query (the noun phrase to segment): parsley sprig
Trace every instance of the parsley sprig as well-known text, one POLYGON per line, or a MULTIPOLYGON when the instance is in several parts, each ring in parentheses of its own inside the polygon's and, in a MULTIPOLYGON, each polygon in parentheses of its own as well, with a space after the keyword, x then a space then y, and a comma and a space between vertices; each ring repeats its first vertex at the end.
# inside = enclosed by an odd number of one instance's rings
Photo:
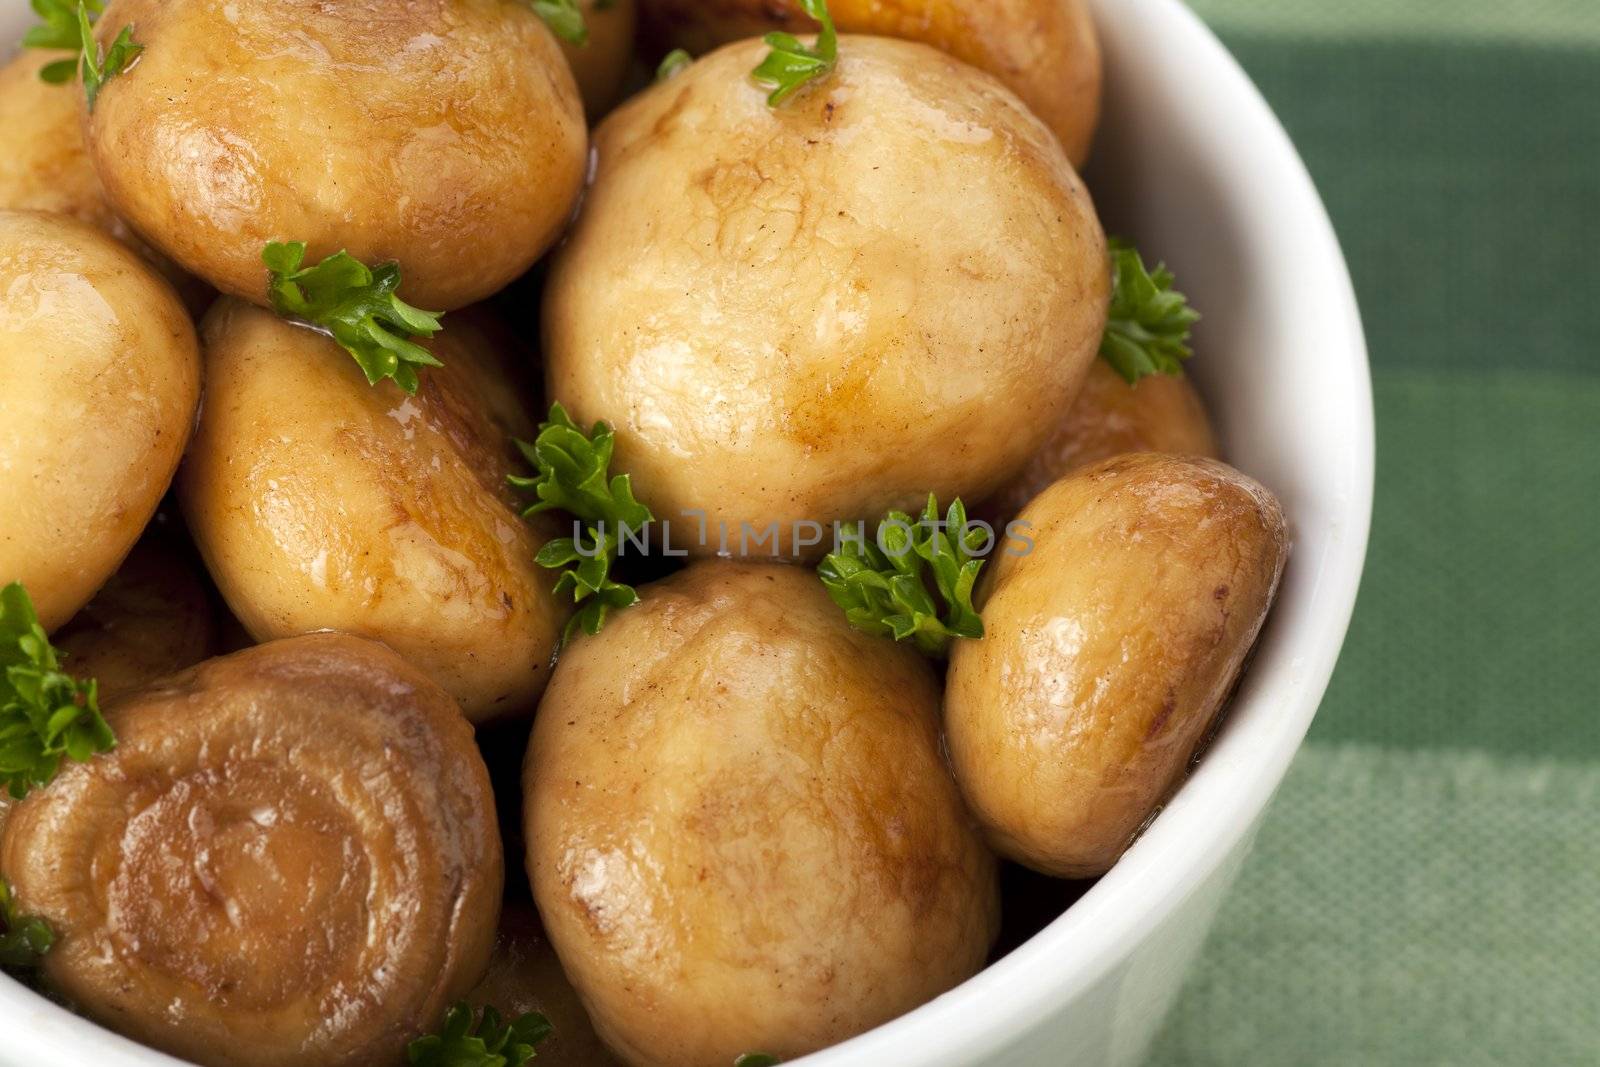
POLYGON ((777 107, 809 82, 824 76, 835 68, 837 61, 837 33, 825 0, 800 0, 801 6, 807 15, 822 25, 813 47, 806 47, 797 37, 785 32, 777 31, 766 34, 763 40, 772 50, 751 75, 758 82, 775 86, 767 99, 769 106, 777 107))
POLYGON ((589 34, 583 14, 576 0, 531 0, 531 5, 535 13, 539 15, 559 38, 573 44, 584 46, 588 44, 589 34))
POLYGON ((40 69, 39 76, 43 81, 53 84, 65 84, 76 73, 84 44, 78 8, 83 8, 85 18, 91 23, 103 12, 104 0, 82 0, 77 6, 62 0, 31 0, 31 6, 42 22, 30 28, 25 35, 22 42, 25 47, 66 50, 75 54, 71 57, 51 62, 40 69))
POLYGON ((80 0, 76 13, 81 44, 81 74, 89 111, 93 111, 99 93, 107 81, 130 68, 145 47, 132 39, 132 25, 125 25, 114 40, 109 49, 102 49, 94 37, 87 0, 80 0))
POLYGON ((767 1053, 742 1053, 735 1061, 734 1067, 773 1067, 782 1061, 767 1053))
POLYGON ((554 589, 557 594, 570 592, 579 609, 567 625, 563 640, 570 639, 578 626, 591 635, 599 632, 609 611, 628 607, 639 601, 635 588, 611 579, 611 568, 620 551, 623 536, 640 532, 655 516, 635 499, 628 474, 609 475, 615 441, 612 429, 599 421, 587 435, 558 402, 554 404, 534 443, 515 442, 537 473, 534 477, 510 476, 512 486, 538 499, 522 513, 526 517, 552 510, 566 511, 582 523, 573 537, 550 540, 540 551, 535 562, 548 569, 563 569, 554 589))
POLYGON ((946 655, 953 638, 981 638, 985 630, 971 597, 984 561, 977 555, 992 544, 992 534, 979 524, 969 525, 965 507, 957 498, 941 520, 937 498, 931 493, 922 514, 914 519, 905 512, 891 512, 879 523, 875 536, 844 540, 839 550, 825 557, 818 569, 823 585, 854 627, 872 635, 914 640, 921 653, 937 657, 946 655))
POLYGON ((1132 243, 1119 237, 1109 240, 1113 275, 1113 289, 1108 324, 1098 352, 1130 385, 1151 374, 1182 375, 1183 362, 1193 355, 1188 343, 1192 327, 1201 316, 1189 306, 1183 293, 1173 290, 1174 275, 1161 263, 1151 272, 1132 243))
POLYGON ((312 267, 302 267, 307 247, 304 242, 268 242, 261 257, 270 271, 269 296, 276 313, 325 329, 357 362, 371 385, 390 377, 408 394, 415 394, 420 384, 416 367, 442 365, 431 353, 409 339, 415 336, 432 337, 440 328, 442 313, 422 311, 401 300, 396 292, 402 281, 399 265, 391 261, 371 269, 342 249, 312 267))
POLYGON ((656 82, 666 81, 686 69, 693 64, 694 60, 690 53, 680 48, 671 51, 666 54, 658 65, 655 77, 656 82))
POLYGON ((60 670, 59 654, 50 644, 27 593, 19 582, 0 589, 0 781, 8 785, 12 797, 22 799, 32 787, 46 785, 56 774, 64 757, 81 762, 115 747, 115 737, 99 711, 97 682, 79 680, 60 670))
POLYGON ((463 1002, 449 1008, 441 1032, 416 1039, 409 1044, 407 1054, 410 1067, 523 1067, 536 1056, 535 1047, 551 1034, 553 1029, 547 1018, 539 1013, 528 1013, 504 1024, 494 1007, 485 1006, 476 1022, 471 1009, 463 1002))
POLYGON ((54 945, 54 933, 48 924, 40 918, 20 915, 16 910, 10 885, 0 877, 0 967, 13 970, 31 969, 36 966, 39 960, 54 945))

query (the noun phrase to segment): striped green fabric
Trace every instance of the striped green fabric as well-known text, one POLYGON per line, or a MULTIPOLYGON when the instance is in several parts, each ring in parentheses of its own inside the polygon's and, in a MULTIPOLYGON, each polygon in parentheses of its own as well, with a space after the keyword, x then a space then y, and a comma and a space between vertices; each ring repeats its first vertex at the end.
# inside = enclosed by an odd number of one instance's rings
POLYGON ((1519 38, 1564 44, 1578 37, 1600 42, 1600 6, 1592 0, 1308 0, 1193 0, 1191 5, 1214 26, 1226 33, 1235 28, 1284 36, 1341 38, 1410 36, 1425 39, 1481 37, 1496 41, 1519 38))
POLYGON ((1600 766, 1473 753, 1316 744, 1299 757, 1207 948, 1203 969, 1181 998, 1158 1050, 1157 1062, 1232 1066, 1313 1064, 1591 1065, 1600 1059, 1600 905, 1593 878, 1600 866, 1600 766))
POLYGON ((1306 158, 1340 231, 1363 307, 1374 369, 1379 438, 1377 496, 1369 563, 1349 640, 1327 699, 1189 984, 1151 1054, 1155 1065, 1600 1064, 1600 389, 1600 1, 1585 0, 1194 0, 1266 93, 1306 158))

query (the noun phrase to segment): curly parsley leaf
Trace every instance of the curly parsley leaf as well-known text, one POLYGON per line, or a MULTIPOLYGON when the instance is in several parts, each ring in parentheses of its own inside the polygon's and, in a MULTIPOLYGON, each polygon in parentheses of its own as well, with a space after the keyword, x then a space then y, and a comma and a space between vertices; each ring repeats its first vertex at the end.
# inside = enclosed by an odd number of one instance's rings
POLYGON ((530 1012, 504 1024, 494 1007, 484 1006, 477 1021, 468 1005, 463 1002, 450 1007, 440 1032, 416 1039, 408 1045, 407 1056, 410 1067, 523 1067, 535 1057, 536 1046, 551 1034, 553 1028, 545 1015, 530 1012))
POLYGON ((77 71, 78 63, 77 59, 65 59, 48 63, 40 69, 39 74, 41 80, 51 84, 66 84, 77 71))
POLYGON ((758 1053, 743 1053, 735 1060, 734 1067, 773 1067, 781 1062, 778 1058, 769 1054, 756 1052, 758 1053))
POLYGON ((531 0, 531 5, 535 13, 539 15, 559 38, 567 42, 581 46, 588 45, 589 35, 583 14, 576 0, 531 0))
POLYGON ((666 81, 686 69, 694 63, 693 57, 685 50, 680 48, 672 50, 664 56, 657 68, 655 78, 657 82, 666 81))
POLYGON ((54 933, 48 924, 40 918, 20 915, 16 910, 10 885, 0 877, 0 967, 12 970, 22 970, 34 968, 40 959, 54 945, 54 933))
POLYGON ((586 435, 559 403, 554 404, 533 445, 518 441, 519 448, 539 472, 535 478, 511 478, 512 485, 536 496, 538 501, 527 509, 525 515, 560 509, 586 521, 627 524, 635 530, 653 518, 648 508, 634 499, 629 475, 608 475, 615 444, 614 432, 603 422, 596 423, 591 432, 586 435))
POLYGON ((129 69, 145 47, 132 39, 132 25, 125 25, 114 40, 109 49, 102 49, 94 37, 87 0, 80 0, 76 10, 81 48, 81 74, 89 110, 93 112, 99 92, 110 79, 129 69))
POLYGON ((552 510, 566 511, 582 524, 573 537, 550 540, 535 558, 541 567, 563 571, 554 589, 559 594, 570 592, 579 609, 569 622, 563 640, 570 639, 578 626, 591 635, 599 632, 609 611, 629 607, 639 600, 634 588, 611 579, 611 567, 620 552, 623 537, 640 532, 655 516, 634 497, 629 476, 609 474, 615 443, 612 429, 599 421, 587 435, 556 402, 533 444, 517 440, 516 445, 538 473, 532 477, 509 477, 512 487, 537 498, 522 514, 526 517, 552 510))
POLYGON ((1188 344, 1192 328, 1201 316, 1189 306, 1183 293, 1173 290, 1174 275, 1161 263, 1151 272, 1132 243, 1119 237, 1109 240, 1113 275, 1113 288, 1109 319, 1098 353, 1130 384, 1152 374, 1182 375, 1183 363, 1193 354, 1188 344))
POLYGON ((270 271, 269 296, 276 313, 324 329, 358 362, 370 385, 390 377, 408 394, 415 394, 419 385, 417 366, 441 366, 433 355, 409 339, 414 336, 431 337, 439 330, 442 313, 422 311, 402 301, 396 292, 402 282, 399 265, 391 261, 370 269, 343 250, 310 267, 302 267, 307 246, 302 242, 268 242, 261 257, 270 271))
POLYGON ((0 589, 0 781, 8 786, 12 797, 22 799, 32 787, 45 785, 57 774, 63 757, 81 762, 115 747, 115 737, 100 713, 96 681, 83 682, 61 671, 59 654, 50 644, 24 587, 17 582, 0 589))
MULTIPOLYGON (((77 6, 62 0, 31 0, 31 7, 42 21, 28 30, 23 39, 23 46, 44 49, 58 49, 73 52, 74 56, 46 64, 39 71, 40 80, 53 84, 63 84, 69 81, 77 71, 84 43, 77 6)), ((92 23, 103 10, 103 0, 83 0, 86 18, 92 23)))
POLYGON ((805 85, 832 72, 837 62, 837 33, 825 0, 800 0, 801 6, 807 15, 822 25, 813 47, 807 47, 796 37, 785 32, 773 32, 766 34, 763 40, 772 50, 751 74, 757 82, 774 86, 767 99, 769 106, 776 108, 805 85))
POLYGON ((992 544, 992 535, 980 524, 969 524, 964 504, 957 498, 941 519, 936 497, 931 494, 923 511, 915 520, 905 512, 891 512, 879 523, 875 536, 847 539, 821 562, 818 571, 823 584, 852 625, 866 633, 901 640, 912 639, 923 654, 936 657, 946 656, 954 638, 982 638, 985 629, 971 598, 984 562, 978 555, 992 544))
MULTIPOLYGON (((77 10, 80 5, 69 3, 64 0, 30 0, 30 6, 40 19, 40 24, 32 27, 24 35, 22 43, 26 47, 80 51, 83 44, 77 10)), ((103 10, 103 0, 83 0, 90 22, 94 21, 103 10)))

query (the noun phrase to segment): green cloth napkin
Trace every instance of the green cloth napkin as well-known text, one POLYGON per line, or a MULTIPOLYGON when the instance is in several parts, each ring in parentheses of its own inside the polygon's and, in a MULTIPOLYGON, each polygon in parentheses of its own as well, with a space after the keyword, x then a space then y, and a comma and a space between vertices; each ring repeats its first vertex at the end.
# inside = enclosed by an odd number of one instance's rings
POLYGON ((1199 963, 1152 1053, 1152 1064, 1248 1065, 1600 1064, 1600 265, 1600 0, 1195 0, 1282 117, 1320 186, 1349 258, 1370 339, 1378 422, 1377 500, 1369 559, 1352 630, 1327 699, 1199 963))

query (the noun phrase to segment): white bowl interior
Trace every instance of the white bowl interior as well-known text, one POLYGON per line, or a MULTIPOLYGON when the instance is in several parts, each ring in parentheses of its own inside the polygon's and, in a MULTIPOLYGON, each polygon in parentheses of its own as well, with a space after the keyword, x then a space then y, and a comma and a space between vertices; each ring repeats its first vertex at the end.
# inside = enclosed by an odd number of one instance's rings
MULTIPOLYGON (((1229 460, 1278 492, 1293 523, 1294 552, 1275 611, 1219 736, 1195 773, 1121 862, 1047 929, 962 987, 883 1027, 802 1061, 817 1067, 873 1067, 890 1061, 906 1067, 992 1063, 997 1049, 1067 1008, 1171 919, 1257 822, 1309 725, 1334 666, 1353 606, 1370 520, 1373 437, 1370 386, 1358 312, 1342 256, 1315 189, 1287 138, 1254 88, 1214 37, 1178 0, 1094 0, 1107 55, 1108 106, 1090 180, 1109 231, 1133 236, 1148 255, 1167 260, 1194 304, 1204 312, 1193 370, 1216 415, 1229 460)), ((0 979, 0 1061, 42 1067, 178 1063, 79 1019, 8 979, 0 979)), ((0 0, 0 41, 15 42, 32 19, 25 0, 0 0)))

